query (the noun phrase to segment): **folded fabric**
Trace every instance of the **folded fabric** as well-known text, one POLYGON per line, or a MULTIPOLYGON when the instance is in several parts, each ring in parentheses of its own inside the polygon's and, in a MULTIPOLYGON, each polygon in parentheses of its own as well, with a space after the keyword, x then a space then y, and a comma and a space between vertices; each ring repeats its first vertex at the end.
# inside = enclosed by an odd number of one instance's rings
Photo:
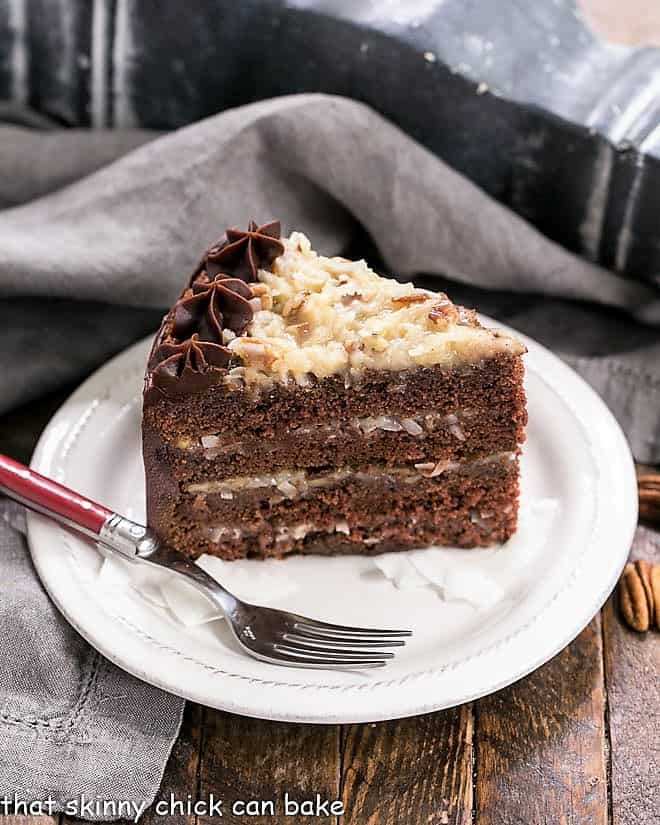
POLYGON ((600 391, 623 425, 639 461, 660 461, 660 417, 651 413, 660 399, 660 330, 649 325, 660 325, 660 291, 606 271, 565 251, 507 210, 368 107, 354 101, 322 95, 298 95, 269 100, 228 111, 158 139, 148 132, 88 132, 58 130, 39 133, 13 125, 0 130, 0 190, 24 205, 0 211, 0 375, 11 375, 11 392, 3 387, 0 410, 77 378, 124 344, 153 328, 156 316, 144 310, 167 307, 201 251, 228 226, 275 217, 314 236, 317 247, 329 254, 339 253, 361 224, 376 244, 386 269, 406 278, 418 273, 440 274, 460 283, 500 292, 480 302, 480 306, 528 331, 562 355, 600 391), (90 175, 89 171, 139 143, 147 144, 90 175), (84 174, 78 182, 39 198, 34 196, 84 174))
POLYGON ((179 730, 184 701, 148 685, 112 665, 93 649, 68 625, 44 592, 34 571, 24 537, 24 514, 18 506, 0 499, 0 626, 2 637, 0 648, 0 796, 25 802, 38 801, 52 806, 42 812, 77 811, 86 819, 113 819, 111 808, 104 816, 102 803, 91 809, 72 808, 86 802, 125 802, 132 814, 151 804, 160 785, 165 765, 179 730))
MULTIPOLYGON (((340 253, 361 230, 371 236, 386 269, 404 278, 422 273, 438 287, 450 279, 452 295, 508 321, 552 346, 598 388, 618 416, 640 460, 660 461, 660 315, 660 291, 593 266, 551 242, 370 109, 354 101, 320 95, 301 95, 266 101, 226 112, 161 138, 145 132, 36 131, 21 125, 15 111, 0 137, 0 257, 0 412, 79 378, 116 351, 155 328, 160 312, 170 303, 201 252, 228 226, 280 217, 285 229, 302 228, 326 254, 340 253)), ((37 582, 22 536, 7 525, 0 525, 0 709, 0 791, 32 799, 55 795, 60 803, 82 794, 147 803, 153 798, 181 718, 182 702, 127 676, 96 655, 59 616, 37 582)))

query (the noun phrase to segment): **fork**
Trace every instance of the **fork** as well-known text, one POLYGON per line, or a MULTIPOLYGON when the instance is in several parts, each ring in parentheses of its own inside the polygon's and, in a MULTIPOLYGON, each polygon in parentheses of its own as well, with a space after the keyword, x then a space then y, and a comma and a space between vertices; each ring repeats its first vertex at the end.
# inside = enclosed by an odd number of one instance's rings
POLYGON ((151 529, 116 513, 98 504, 0 453, 0 491, 32 510, 48 517, 73 530, 94 540, 102 546, 135 563, 142 563, 170 570, 180 575, 207 598, 221 609, 238 644, 252 657, 269 663, 294 667, 340 670, 384 667, 395 655, 386 648, 403 646, 412 631, 363 628, 331 624, 286 611, 252 604, 241 600, 187 557, 159 539, 151 529))

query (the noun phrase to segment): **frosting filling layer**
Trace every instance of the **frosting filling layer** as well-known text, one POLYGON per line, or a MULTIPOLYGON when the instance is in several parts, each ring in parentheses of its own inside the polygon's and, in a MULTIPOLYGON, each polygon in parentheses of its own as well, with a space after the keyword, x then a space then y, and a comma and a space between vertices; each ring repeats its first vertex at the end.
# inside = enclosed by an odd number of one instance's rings
MULTIPOLYGON (((351 532, 347 521, 338 521, 328 525, 318 525, 309 521, 305 521, 287 525, 281 525, 274 528, 274 542, 297 541, 302 540, 312 533, 318 533, 329 534, 340 533, 348 536, 351 532)), ((218 543, 225 541, 237 541, 247 536, 255 535, 257 531, 248 528, 236 526, 228 526, 224 525, 205 527, 205 533, 211 541, 218 543)))
POLYGON ((366 483, 398 481, 405 484, 415 484, 424 479, 436 478, 448 472, 468 470, 492 463, 506 463, 516 460, 516 452, 502 452, 472 461, 437 461, 431 460, 408 466, 369 465, 362 469, 346 467, 325 472, 311 473, 305 470, 284 470, 274 474, 245 476, 191 483, 183 486, 183 492, 198 495, 219 494, 222 499, 231 500, 236 496, 249 491, 263 491, 266 498, 272 492, 278 492, 285 498, 294 499, 316 489, 333 487, 347 480, 366 483))
MULTIPOLYGON (((353 538, 368 546, 377 545, 386 539, 387 535, 374 535, 364 538, 359 528, 352 530, 347 521, 342 520, 329 523, 321 524, 310 521, 301 521, 273 527, 273 539, 276 544, 304 541, 309 536, 329 536, 338 534, 353 538)), ((237 542, 257 535, 264 530, 261 525, 255 529, 242 526, 221 524, 204 527, 204 534, 212 542, 218 544, 225 542, 237 542)), ((490 511, 473 508, 470 512, 470 521, 484 531, 490 530, 493 526, 491 522, 494 514, 490 511)))

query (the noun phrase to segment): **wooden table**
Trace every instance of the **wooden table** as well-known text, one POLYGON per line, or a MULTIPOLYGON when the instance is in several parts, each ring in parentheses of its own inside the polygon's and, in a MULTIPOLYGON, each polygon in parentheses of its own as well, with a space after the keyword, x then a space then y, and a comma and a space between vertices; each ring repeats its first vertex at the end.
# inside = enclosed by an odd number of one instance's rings
MULTIPOLYGON (((179 815, 159 818, 152 809, 140 822, 205 823, 336 823, 340 825, 496 825, 608 825, 658 825, 660 821, 660 633, 639 636, 623 627, 611 602, 567 649, 526 679, 491 696, 453 709, 406 720, 363 725, 325 726, 296 725, 248 719, 191 704, 187 706, 182 732, 170 758, 158 798, 205 800, 211 794, 224 800, 224 817, 220 819, 179 815), (329 800, 341 800, 346 812, 337 817, 284 817, 280 802, 285 792, 295 799, 311 798, 316 793, 329 800), (273 816, 231 816, 230 805, 235 800, 275 800, 280 813, 273 816)), ((0 450, 26 461, 38 433, 62 399, 61 394, 0 419, 0 450)), ((640 531, 633 552, 650 559, 653 551, 647 534, 640 531)), ((5 823, 55 823, 49 817, 0 817, 5 823)))

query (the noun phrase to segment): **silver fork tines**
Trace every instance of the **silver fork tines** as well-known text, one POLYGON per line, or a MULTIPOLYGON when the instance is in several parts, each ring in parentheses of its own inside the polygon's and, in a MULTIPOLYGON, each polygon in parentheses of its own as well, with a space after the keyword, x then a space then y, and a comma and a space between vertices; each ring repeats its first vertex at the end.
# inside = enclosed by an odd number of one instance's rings
POLYGON ((160 544, 150 536, 138 553, 138 558, 149 563, 172 570, 183 576, 202 593, 222 609, 233 635, 242 648, 252 656, 260 660, 285 666, 339 670, 383 667, 394 658, 394 653, 384 648, 402 647, 413 632, 406 630, 393 630, 335 625, 282 610, 254 605, 240 600, 188 558, 168 546, 160 544))

